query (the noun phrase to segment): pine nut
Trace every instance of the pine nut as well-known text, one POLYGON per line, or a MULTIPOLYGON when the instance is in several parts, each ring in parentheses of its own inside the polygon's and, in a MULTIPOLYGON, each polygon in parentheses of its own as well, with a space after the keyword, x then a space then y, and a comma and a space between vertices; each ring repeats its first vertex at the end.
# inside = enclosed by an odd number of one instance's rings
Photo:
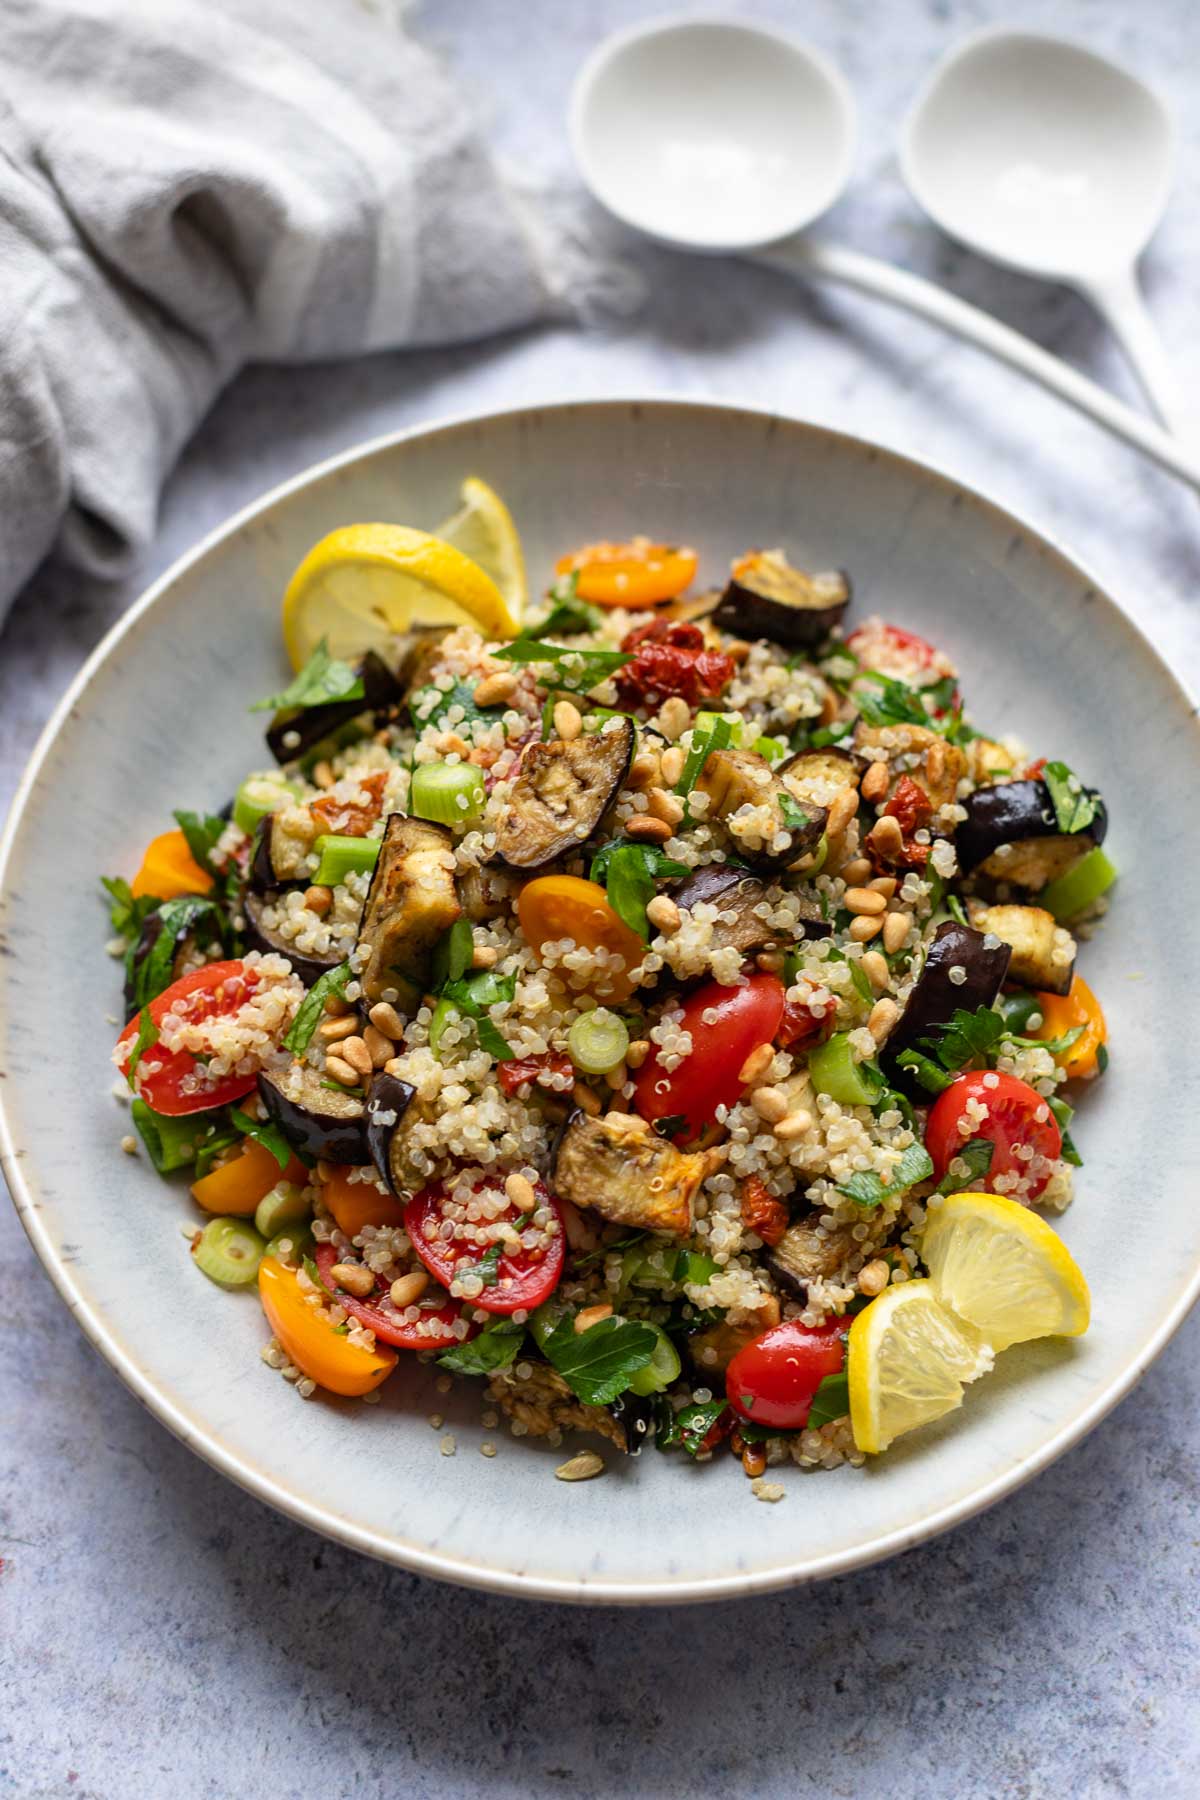
POLYGON ((748 1055, 739 1071, 738 1080, 740 1084, 748 1086, 760 1080, 774 1060, 774 1050, 772 1045, 768 1043, 759 1046, 748 1055))
POLYGON ((885 857, 899 854, 903 849, 903 834, 900 824, 894 816, 884 814, 876 823, 868 834, 867 841, 876 852, 885 857))
POLYGON ((845 906, 853 914, 870 916, 881 915, 886 911, 887 903, 884 897, 868 888, 860 887, 849 887, 843 897, 845 906))
POLYGON ((538 1203, 536 1191, 533 1185, 526 1176, 514 1171, 507 1176, 505 1182, 505 1192, 510 1202, 518 1211, 527 1212, 533 1211, 538 1203))
POLYGON ((640 1068, 646 1060, 651 1048, 650 1041, 645 1039, 637 1039, 630 1042, 627 1049, 625 1059, 627 1067, 635 1069, 640 1068))
POLYGON ((361 1035, 374 1068, 382 1068, 395 1054, 395 1044, 373 1025, 368 1024, 361 1035))
POLYGON ((894 877, 880 877, 872 879, 865 884, 871 891, 881 894, 887 901, 894 897, 898 887, 898 880, 894 877))
POLYGON ((797 1111, 787 1115, 773 1125, 773 1134, 782 1141, 789 1141, 802 1136, 812 1128, 813 1120, 811 1114, 805 1111, 797 1111))
POLYGON ((331 909, 333 902, 333 893, 329 887, 322 885, 312 885, 306 889, 304 896, 304 907, 319 917, 324 917, 331 909))
POLYGON ((868 1019, 868 1028, 878 1044, 882 1043, 898 1021, 900 1014, 900 1009, 894 1001, 888 998, 881 998, 874 1006, 868 1019))
POLYGON ((660 844, 665 843, 672 835, 672 827, 664 820, 647 814, 633 815, 625 824, 626 835, 636 840, 652 842, 660 844))
POLYGON ((472 969, 487 969, 495 966, 500 953, 494 947, 485 945, 475 945, 472 955, 472 969))
POLYGON ((887 1287, 890 1276, 890 1267, 886 1260, 877 1258, 865 1265, 858 1275, 859 1292, 873 1297, 880 1293, 887 1287))
POLYGON ((338 1286, 358 1297, 363 1298, 375 1291, 375 1277, 372 1271, 361 1265, 345 1263, 335 1263, 329 1272, 331 1278, 338 1286))
POLYGON ((883 926, 883 945, 889 955, 897 953, 903 946, 912 925, 912 914, 906 911, 888 913, 883 926))
POLYGON ((778 973, 782 971, 786 958, 782 951, 759 952, 755 957, 755 964, 757 968, 765 972, 778 973))
POLYGON ((741 665, 748 659, 752 646, 744 640, 728 639, 724 647, 725 652, 736 664, 741 665))
POLYGON ((890 984, 890 972, 884 956, 877 951, 866 951, 861 958, 861 966, 872 986, 878 990, 886 989, 890 984))
POLYGON ((327 1018, 317 1027, 317 1035, 328 1045, 355 1034, 357 1030, 357 1019, 352 1013, 338 1018, 327 1018))
POLYGON ((778 1087, 767 1086, 756 1089, 750 1098, 753 1109, 765 1122, 773 1124, 784 1119, 788 1114, 788 1102, 783 1092, 778 1087))
POLYGON ((886 795, 889 785, 889 772, 887 763, 883 761, 873 761, 863 776, 860 785, 861 796, 870 803, 875 804, 886 795))
POLYGON ((658 714, 658 724, 664 735, 673 741, 678 739, 691 723, 691 710, 685 700, 678 696, 672 696, 663 703, 658 714))
POLYGON ((662 787, 656 786, 650 788, 647 798, 650 814, 661 819, 673 828, 683 821, 685 813, 684 805, 677 798, 662 787))
POLYGON ((627 779, 627 785, 635 791, 642 791, 659 782, 661 766, 659 756, 654 751, 642 751, 633 759, 627 779))
POLYGON ((866 857, 857 857, 844 865, 840 872, 842 877, 849 886, 867 885, 872 872, 872 865, 866 857))
POLYGON ((670 935, 679 929, 681 922, 680 910, 674 900, 666 895, 658 895, 646 905, 646 917, 658 930, 670 935))
POLYGON ((583 1083, 576 1081, 571 1092, 574 1103, 593 1118, 602 1114, 603 1108, 599 1099, 590 1087, 583 1083))
POLYGON ((359 1076, 366 1078, 371 1074, 373 1066, 371 1055, 366 1043, 361 1036, 354 1035, 342 1040, 338 1048, 338 1056, 358 1072, 359 1076))
POLYGON ((743 1445, 741 1453, 741 1459, 744 1472, 748 1478, 756 1479, 764 1475, 767 1465, 766 1454, 762 1447, 757 1445, 743 1445))
POLYGON ((331 1079, 346 1087, 355 1087, 359 1085, 359 1076, 357 1071, 339 1056, 328 1055, 325 1064, 325 1073, 331 1079))
POLYGON ((581 1334, 604 1319, 612 1316, 613 1310, 611 1303, 605 1302, 581 1309, 574 1319, 574 1330, 575 1334, 581 1334))
POLYGON ((946 747, 944 742, 939 736, 928 746, 925 757, 926 775, 931 788, 936 788, 944 781, 946 760, 946 747))
POLYGON ((517 684, 517 677, 508 671, 500 671, 483 678, 473 689, 473 699, 476 705, 482 707, 500 704, 511 699, 516 690, 517 684))
POLYGON ((677 746, 673 746, 661 754, 660 765, 662 778, 668 787, 674 788, 681 778, 685 762, 684 751, 677 746))
POLYGON ((556 1478, 565 1481, 575 1481, 586 1480, 599 1475, 604 1471, 605 1465, 602 1457, 594 1451, 583 1451, 557 1467, 555 1471, 556 1478))
POLYGON ((395 1306, 402 1309, 416 1302, 425 1291, 429 1284, 429 1274, 423 1270, 416 1270, 393 1281, 390 1288, 390 1298, 395 1306))
POLYGON ((615 1094, 620 1095, 627 1079, 627 1071, 626 1064, 622 1061, 605 1073, 604 1078, 607 1085, 615 1094))
POLYGON ((368 1016, 372 1024, 385 1036, 397 1042, 404 1038, 404 1021, 393 1005, 387 1002, 380 1001, 370 1008, 368 1016))
POLYGON ((568 742, 572 741, 578 737, 582 730, 582 715, 574 704, 566 699, 555 704, 553 711, 553 718, 555 729, 561 739, 568 742))
POLYGON ((319 1182, 324 1184, 333 1179, 335 1166, 324 1159, 318 1159, 316 1166, 316 1175, 319 1182))
POLYGON ((339 1017, 353 1013, 354 1009, 351 1003, 338 994, 332 993, 325 998, 324 1009, 325 1013, 334 1017, 339 1017))
POLYGON ((880 932, 883 922, 882 917, 858 916, 852 919, 849 929, 849 935, 852 940, 859 943, 864 943, 869 941, 880 932))
POLYGON ((327 760, 321 759, 315 765, 312 772, 312 778, 315 785, 324 790, 332 788, 335 784, 335 778, 331 763, 327 760))
POLYGON ((857 790, 851 787, 845 787, 836 794, 829 808, 826 824, 826 835, 831 840, 841 836, 845 831, 856 814, 859 806, 859 796, 857 790))

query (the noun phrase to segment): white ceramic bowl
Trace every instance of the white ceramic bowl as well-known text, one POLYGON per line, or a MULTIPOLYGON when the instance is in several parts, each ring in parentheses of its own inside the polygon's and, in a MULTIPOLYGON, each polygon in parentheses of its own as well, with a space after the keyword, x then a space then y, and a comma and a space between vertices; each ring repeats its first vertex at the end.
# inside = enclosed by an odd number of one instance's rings
POLYGON ((421 1572, 507 1592, 570 1600, 646 1603, 745 1594, 830 1575, 900 1551, 994 1503, 1079 1439, 1130 1388, 1178 1325, 1200 1286, 1200 1214, 1189 1191, 1200 1156, 1200 1116, 1180 1054, 1192 896, 1200 889, 1200 845, 1189 805, 1200 784, 1195 708, 1137 631, 1078 567, 1026 526, 944 476, 855 439, 772 416, 703 404, 612 401, 523 410, 419 430, 345 454, 269 495, 183 558, 121 621, 85 667, 48 728, 19 794, 4 844, 0 930, 0 1147, 30 1240, 79 1325, 137 1395, 186 1443, 257 1496, 344 1543, 421 1572), (513 505, 536 581, 573 542, 640 531, 697 544, 711 578, 745 545, 786 543, 801 564, 850 570, 858 617, 876 609, 934 639, 957 659, 973 715, 1069 761, 1107 794, 1121 879, 1107 926, 1083 953, 1112 1025, 1112 1070, 1077 1119, 1085 1166, 1063 1233, 1093 1286, 1094 1324, 1086 1339, 1017 1348, 942 1426, 915 1434, 863 1471, 784 1475, 785 1502, 759 1505, 730 1458, 700 1469, 650 1451, 593 1482, 566 1487, 551 1476, 563 1452, 502 1434, 498 1457, 484 1459, 475 1389, 435 1396, 432 1373, 412 1366, 385 1386, 382 1406, 301 1399, 257 1359, 265 1327, 254 1295, 228 1296, 196 1276, 179 1229, 189 1198, 116 1149, 126 1118, 109 1091, 119 969, 101 950, 107 932, 96 877, 135 866, 141 846, 180 807, 219 804, 263 749, 247 700, 280 685, 279 597, 288 574, 316 538, 346 521, 443 517, 468 471, 491 480, 513 505), (457 1455, 443 1458, 427 1418, 436 1407, 457 1437, 457 1455))

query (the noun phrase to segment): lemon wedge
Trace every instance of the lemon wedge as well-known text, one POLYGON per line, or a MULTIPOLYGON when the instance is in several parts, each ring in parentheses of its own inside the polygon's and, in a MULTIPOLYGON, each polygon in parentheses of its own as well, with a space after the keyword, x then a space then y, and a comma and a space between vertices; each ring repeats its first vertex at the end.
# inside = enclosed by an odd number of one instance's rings
POLYGON ((947 1197, 930 1211, 921 1249, 938 1299, 977 1329, 995 1350, 1049 1335, 1078 1336, 1087 1330, 1090 1314, 1089 1286, 1061 1238, 1044 1220, 1009 1198, 978 1192, 962 1192, 947 1197))
POLYGON ((517 621, 493 578, 455 544, 413 527, 375 523, 345 526, 328 534, 311 549, 291 578, 283 599, 282 628, 287 655, 298 672, 324 638, 333 656, 352 660, 391 636, 421 625, 473 624, 487 638, 506 639, 516 635, 517 621))
POLYGON ((946 1415, 962 1403, 964 1386, 989 1371, 993 1363, 992 1349, 975 1330, 941 1303, 930 1280, 916 1279, 888 1288, 856 1316, 848 1337, 847 1363, 851 1424, 857 1448, 872 1455, 883 1451, 901 1434, 946 1415))
POLYGON ((462 483, 459 509, 435 528, 435 536, 460 550, 489 575, 499 590, 514 621, 519 625, 527 604, 527 583, 524 557, 520 537, 508 508, 498 494, 482 478, 471 476, 462 483))

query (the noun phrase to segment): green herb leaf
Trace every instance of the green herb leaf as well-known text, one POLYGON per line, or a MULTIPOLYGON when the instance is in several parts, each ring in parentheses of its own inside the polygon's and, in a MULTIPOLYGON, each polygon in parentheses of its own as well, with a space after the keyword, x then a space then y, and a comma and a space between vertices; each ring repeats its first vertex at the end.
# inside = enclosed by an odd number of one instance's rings
POLYGON ((138 1066, 145 1052, 158 1041, 159 1033, 148 1008, 143 1006, 138 1017, 138 1030, 133 1043, 131 1056, 126 1073, 130 1089, 136 1091, 135 1077, 138 1066))
POLYGON ((348 961, 322 975, 308 992, 283 1040, 283 1045, 298 1057, 303 1057, 324 1014, 326 1001, 329 997, 342 995, 353 974, 348 961))
POLYGON ((700 1453, 713 1428, 729 1409, 725 1398, 714 1398, 706 1402, 691 1402, 676 1413, 664 1397, 656 1410, 656 1448, 663 1450, 678 1447, 694 1458, 700 1453))
POLYGON ((850 972, 853 986, 860 999, 869 1004, 874 1004, 874 992, 870 980, 858 959, 846 958, 850 972))
POLYGON ((906 1124, 911 1128, 915 1127, 915 1113, 911 1103, 906 1095, 889 1087, 872 1103, 872 1108, 878 1115, 894 1109, 900 1112, 906 1124))
MULTIPOLYGON (((1096 1048, 1096 1056, 1098 1071, 1101 1075, 1106 1074, 1110 1061, 1110 1055, 1106 1044, 1102 1043, 1096 1048)), ((1083 1026, 1076 1028, 1077 1033, 1082 1034, 1083 1026)), ((1065 1040, 1056 1040, 1061 1044, 1065 1040)))
POLYGON ((947 894, 945 901, 946 909, 954 920, 962 926, 969 926, 969 922, 961 901, 956 894, 947 894))
POLYGON ((497 659, 520 664, 543 665, 553 669, 553 685, 558 689, 577 694, 586 694, 633 659, 631 654, 619 651, 585 650, 542 642, 526 635, 495 651, 497 659))
POLYGON ((475 1338, 452 1347, 437 1357, 438 1365, 455 1373, 467 1375, 481 1375, 510 1366, 516 1358, 525 1336, 526 1326, 514 1324, 510 1317, 498 1317, 488 1324, 475 1338))
POLYGON ((849 1411, 849 1393, 847 1372, 843 1371, 823 1377, 814 1394, 805 1428, 816 1429, 846 1416, 849 1411))
POLYGON ((227 827, 227 821, 217 815, 199 814, 187 811, 175 811, 173 815, 184 835, 191 855, 198 865, 217 880, 221 880, 224 871, 214 860, 215 846, 227 827))
POLYGON ((801 806, 789 792, 781 787, 777 797, 784 826, 789 831, 797 832, 802 831, 811 823, 812 815, 801 806))
POLYGON ((126 960, 126 975, 131 991, 133 1007, 139 1009, 154 999, 173 983, 175 960, 181 939, 204 923, 209 924, 213 941, 224 941, 225 925, 221 912, 211 900, 202 896, 183 896, 159 904, 155 901, 146 917, 155 916, 162 922, 148 952, 135 963, 134 954, 141 937, 141 930, 131 944, 126 960))
POLYGON ((653 1326, 613 1317, 605 1318, 582 1333, 575 1333, 573 1314, 565 1314, 542 1343, 544 1354, 578 1398, 586 1404, 606 1405, 625 1390, 631 1377, 650 1362, 659 1338, 653 1326))
POLYGON ((1049 790, 1060 832, 1070 834, 1082 831, 1094 821, 1098 808, 1098 796, 1087 792, 1077 776, 1061 761, 1046 762, 1041 776, 1049 790))
POLYGON ((1047 1097, 1046 1103, 1060 1128, 1062 1139, 1062 1148, 1061 1153, 1063 1160, 1076 1167, 1083 1167, 1083 1161, 1067 1127, 1074 1115, 1074 1110, 1067 1102, 1056 1096, 1047 1097))
POLYGON ((136 940, 145 918, 161 904, 158 897, 149 895, 133 897, 129 882, 120 877, 111 878, 101 877, 101 883, 110 897, 110 920, 113 931, 130 942, 136 940))
POLYGON ((362 698, 365 691, 361 675, 348 664, 330 656, 327 643, 323 637, 303 668, 288 687, 279 693, 253 703, 248 710, 257 711, 293 709, 362 698))
POLYGON ((271 1153, 282 1170, 286 1169, 293 1156, 292 1147, 279 1129, 267 1122, 257 1120, 240 1108, 233 1107, 230 1111, 231 1121, 243 1135, 249 1137, 271 1153))
POLYGON ((953 1078, 942 1070, 937 1063, 919 1052, 911 1050, 900 1052, 896 1059, 898 1067, 912 1069, 919 1084, 928 1092, 936 1095, 946 1090, 951 1084, 953 1078))
POLYGON ((935 1191, 940 1194, 950 1194, 970 1187, 973 1182, 987 1174, 992 1163, 995 1147, 992 1141, 974 1137, 957 1150, 952 1161, 961 1160, 967 1165, 965 1174, 958 1175, 948 1172, 935 1191))
POLYGON ((501 702, 485 708, 478 706, 474 699, 474 683, 458 681, 449 691, 444 691, 435 684, 429 684, 416 690, 409 698, 409 710, 414 724, 419 731, 429 725, 442 725, 447 722, 447 716, 452 708, 461 708, 461 717, 454 723, 469 724, 482 719, 491 724, 508 708, 508 702, 501 702))
POLYGON ((515 995, 516 975, 499 976, 492 970, 483 970, 464 979, 447 981, 442 991, 441 1001, 464 1014, 474 1022, 477 1038, 481 1046, 497 1061, 512 1060, 514 1053, 494 1023, 488 1016, 487 1009, 496 1004, 511 1002, 515 995))
POLYGON ((433 950, 431 973, 431 984, 434 992, 440 992, 448 982, 460 980, 470 969, 474 947, 472 926, 467 918, 458 918, 439 939, 433 950))
POLYGON ((577 593, 578 575, 574 572, 558 581, 550 591, 550 596, 555 602, 553 609, 540 625, 526 630, 523 634, 528 640, 540 641, 550 637, 596 631, 602 627, 604 620, 602 609, 579 599, 577 593))
POLYGON ((356 1097, 361 1097, 365 1090, 361 1085, 348 1086, 326 1076, 322 1078, 319 1085, 329 1090, 356 1097))
POLYGON ((915 1142, 904 1151, 890 1181, 886 1183, 873 1171, 859 1171, 837 1186, 837 1191, 863 1207, 874 1208, 885 1200, 896 1196, 928 1178, 934 1171, 933 1162, 924 1146, 915 1142))
POLYGON ((222 1115, 220 1126, 210 1125, 211 1136, 206 1136, 198 1145, 194 1171, 197 1179, 201 1179, 210 1172, 219 1156, 240 1142, 239 1132, 229 1127, 222 1115))
POLYGON ((457 1266, 464 1273, 471 1273, 477 1275, 485 1287, 495 1286, 499 1280, 499 1264, 503 1251, 501 1243, 495 1242, 479 1260, 468 1265, 461 1263, 457 1266))

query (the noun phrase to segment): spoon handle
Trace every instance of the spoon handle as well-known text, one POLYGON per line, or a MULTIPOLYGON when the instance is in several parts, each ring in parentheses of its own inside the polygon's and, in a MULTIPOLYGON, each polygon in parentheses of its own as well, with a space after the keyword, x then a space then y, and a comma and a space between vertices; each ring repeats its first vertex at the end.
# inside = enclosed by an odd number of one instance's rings
POLYGON ((1134 269, 1125 269, 1103 279, 1077 282, 1077 286, 1101 314, 1119 340, 1159 418, 1177 436, 1186 437, 1194 425, 1188 408, 1182 404, 1178 379, 1171 367, 1156 326, 1146 307, 1134 269))
POLYGON ((929 281, 887 263, 842 246, 795 237, 754 253, 754 260, 808 278, 830 279, 909 309, 982 348, 1054 392, 1194 488, 1200 491, 1200 461, 1163 429, 1109 394, 1105 389, 1019 333, 929 281))

